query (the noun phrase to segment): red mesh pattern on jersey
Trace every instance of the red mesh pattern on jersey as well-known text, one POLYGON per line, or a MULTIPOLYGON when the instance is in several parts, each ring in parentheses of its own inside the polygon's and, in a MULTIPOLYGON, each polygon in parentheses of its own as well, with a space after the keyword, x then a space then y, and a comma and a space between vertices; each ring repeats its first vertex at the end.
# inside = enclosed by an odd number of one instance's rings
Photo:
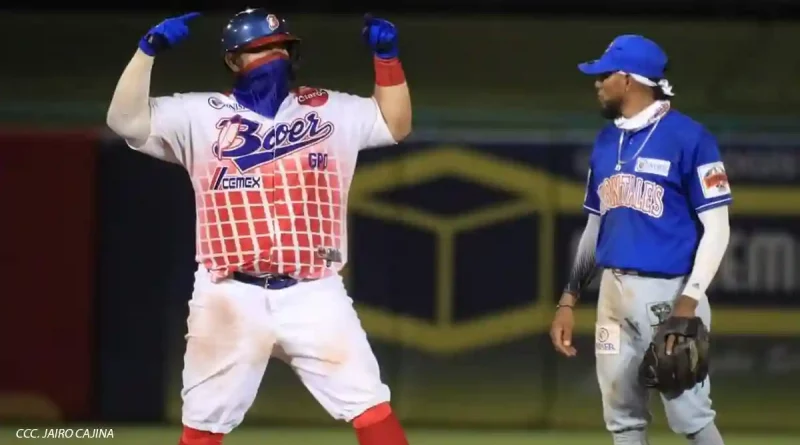
MULTIPOLYGON (((257 168, 262 182, 260 188, 243 190, 212 190, 216 168, 226 164, 216 161, 209 163, 204 176, 194 179, 197 208, 197 260, 219 277, 223 277, 235 270, 257 274, 273 273, 287 274, 299 278, 319 278, 335 274, 342 265, 334 263, 328 267, 325 259, 317 255, 317 249, 322 247, 342 250, 345 221, 346 195, 350 184, 340 175, 340 163, 331 155, 327 156, 326 168, 312 168, 309 164, 309 148, 257 168)), ((229 171, 238 174, 237 170, 231 165, 229 171)))

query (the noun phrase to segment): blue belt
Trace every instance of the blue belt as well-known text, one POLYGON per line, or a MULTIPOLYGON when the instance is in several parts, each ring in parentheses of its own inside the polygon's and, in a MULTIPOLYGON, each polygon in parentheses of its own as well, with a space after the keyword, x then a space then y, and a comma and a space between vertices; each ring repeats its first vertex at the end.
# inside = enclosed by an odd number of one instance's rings
POLYGON ((239 272, 233 272, 231 278, 237 281, 271 290, 278 290, 291 287, 302 281, 287 275, 270 275, 259 277, 254 276, 239 272))

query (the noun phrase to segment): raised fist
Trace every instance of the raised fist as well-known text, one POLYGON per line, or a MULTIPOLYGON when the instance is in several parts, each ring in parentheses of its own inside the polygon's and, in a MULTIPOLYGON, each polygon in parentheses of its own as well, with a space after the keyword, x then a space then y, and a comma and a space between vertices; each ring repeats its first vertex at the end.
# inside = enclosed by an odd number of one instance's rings
POLYGON ((140 50, 149 55, 154 56, 161 52, 174 46, 188 37, 189 31, 187 23, 191 20, 201 15, 199 12, 193 12, 177 17, 169 18, 163 21, 154 27, 144 35, 140 41, 139 46, 140 50))
POLYGON ((374 18, 370 15, 366 15, 364 25, 362 29, 362 36, 365 42, 377 57, 383 59, 389 59, 396 58, 399 52, 398 43, 398 33, 394 24, 384 19, 374 18))

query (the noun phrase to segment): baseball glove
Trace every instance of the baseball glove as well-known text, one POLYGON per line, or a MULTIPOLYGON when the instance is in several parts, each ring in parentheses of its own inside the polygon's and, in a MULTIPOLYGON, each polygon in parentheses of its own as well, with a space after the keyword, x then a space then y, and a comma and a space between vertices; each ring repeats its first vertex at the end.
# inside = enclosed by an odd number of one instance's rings
POLYGON ((646 387, 655 388, 665 394, 679 394, 704 381, 708 374, 709 362, 708 358, 709 348, 709 334, 701 319, 697 317, 673 317, 668 318, 658 329, 653 341, 649 346, 639 369, 639 374, 642 382, 646 387), (671 354, 667 354, 667 343, 670 336, 675 336, 671 354))

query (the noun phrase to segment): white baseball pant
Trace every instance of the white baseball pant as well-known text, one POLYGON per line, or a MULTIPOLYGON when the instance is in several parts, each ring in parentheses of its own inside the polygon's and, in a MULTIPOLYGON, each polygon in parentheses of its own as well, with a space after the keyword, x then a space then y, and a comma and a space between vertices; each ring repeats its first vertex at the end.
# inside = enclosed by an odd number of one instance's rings
POLYGON ((390 390, 381 380, 379 366, 340 276, 305 282, 280 290, 269 290, 232 280, 213 283, 207 271, 202 267, 195 273, 195 289, 189 305, 187 344, 184 360, 182 397, 183 401, 182 420, 184 425, 198 430, 227 434, 239 425, 255 399, 270 357, 279 356, 289 364, 315 398, 333 418, 350 421, 371 407, 390 400, 390 390))
MULTIPOLYGON (((651 420, 648 404, 650 391, 638 381, 638 368, 643 359, 644 353, 663 318, 671 312, 673 303, 685 286, 686 277, 659 279, 628 275, 621 275, 607 268, 602 275, 599 297, 597 318, 598 334, 596 341, 596 370, 602 395, 604 418, 608 430, 612 432, 646 428, 651 420), (610 335, 599 336, 601 327, 610 335)), ((661 396, 670 428, 676 433, 684 435, 696 433, 714 421, 716 413, 711 407, 710 390, 710 378, 674 399, 661 396)), ((709 330, 711 325, 711 311, 707 297, 700 302, 697 313, 709 330)))

